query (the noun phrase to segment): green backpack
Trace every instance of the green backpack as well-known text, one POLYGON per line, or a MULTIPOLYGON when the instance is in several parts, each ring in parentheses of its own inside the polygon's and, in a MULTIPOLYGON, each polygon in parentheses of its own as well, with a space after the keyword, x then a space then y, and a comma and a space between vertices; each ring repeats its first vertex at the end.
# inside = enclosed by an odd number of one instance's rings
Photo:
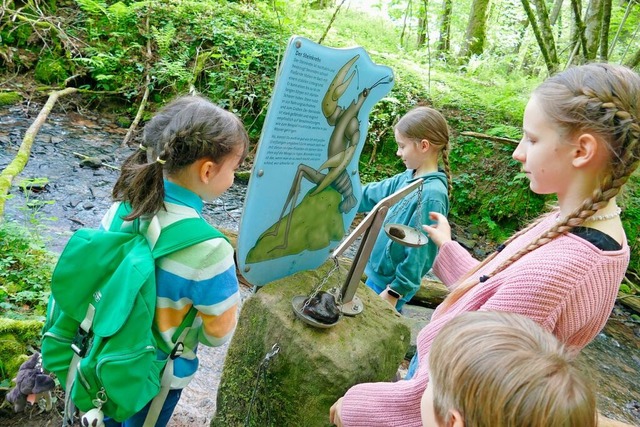
MULTIPOLYGON (((172 338, 178 343, 174 349, 161 347, 165 344, 156 337, 152 327, 156 304, 155 262, 158 258, 203 241, 225 236, 200 218, 188 218, 169 225, 162 230, 155 246, 151 249, 145 237, 139 233, 139 224, 136 219, 133 224, 134 233, 120 231, 124 216, 130 212, 130 207, 123 203, 119 208, 109 230, 81 229, 73 234, 60 256, 52 276, 51 293, 43 335, 41 351, 44 369, 55 373, 66 392, 64 425, 73 421, 74 405, 85 413, 93 409, 92 416, 108 416, 117 421, 124 421, 139 411, 156 396, 161 396, 154 401, 150 415, 156 418, 166 395, 172 374, 172 361, 181 354, 183 340, 196 315, 194 307, 172 338), (157 351, 159 344, 161 350, 171 356, 165 360, 157 360, 157 351), (161 393, 163 369, 165 376, 161 393)), ((160 226, 154 220, 149 227, 160 226)))

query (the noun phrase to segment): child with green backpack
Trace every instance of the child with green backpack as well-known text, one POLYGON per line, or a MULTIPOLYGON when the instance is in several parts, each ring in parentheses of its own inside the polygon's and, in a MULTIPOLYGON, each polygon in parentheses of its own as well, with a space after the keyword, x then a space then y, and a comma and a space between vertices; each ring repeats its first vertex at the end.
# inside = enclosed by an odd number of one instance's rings
MULTIPOLYGON (((200 97, 188 96, 173 101, 158 113, 145 127, 142 148, 123 164, 121 175, 114 187, 113 194, 116 203, 103 219, 102 226, 108 230, 119 202, 129 203, 134 210, 124 220, 155 217, 161 229, 182 218, 201 216, 204 201, 210 201, 220 196, 233 184, 235 171, 246 157, 249 139, 240 119, 200 97)), ((185 339, 183 355, 175 361, 172 386, 156 426, 166 425, 179 399, 181 391, 193 377, 198 367, 196 352, 198 342, 210 346, 220 346, 229 339, 236 325, 240 299, 232 246, 224 239, 217 238, 202 242, 162 258, 157 262, 157 302, 154 326, 169 347, 174 347, 170 337, 193 306, 198 310, 192 329, 185 339)), ((146 415, 144 410, 122 424, 127 427, 139 426, 146 415)), ((152 227, 148 226, 147 239, 153 241, 152 227)))
MULTIPOLYGON (((52 282, 52 295, 43 342, 43 362, 45 369, 55 372, 73 402, 66 406, 65 420, 72 416, 76 405, 85 415, 81 425, 101 425, 102 417, 106 427, 166 426, 179 400, 182 389, 189 384, 198 367, 197 348, 199 343, 209 346, 220 346, 229 340, 236 326, 240 299, 233 248, 223 235, 204 222, 202 216, 203 202, 217 198, 232 185, 235 171, 247 154, 249 139, 241 121, 231 113, 198 96, 183 96, 167 104, 145 126, 141 148, 125 161, 113 190, 114 204, 101 221, 101 230, 90 230, 100 238, 123 235, 123 244, 112 244, 113 251, 104 250, 105 244, 100 245, 108 284, 101 283, 89 292, 89 310, 83 305, 78 314, 73 311, 79 304, 70 302, 80 291, 67 289, 72 277, 81 282, 84 276, 99 276, 92 260, 85 266, 65 267, 59 260, 52 282), (152 324, 150 345, 130 343, 131 353, 105 354, 105 348, 128 328, 143 329, 132 317, 144 315, 145 308, 152 324), (153 284, 150 291, 142 291, 146 285, 139 285, 129 298, 131 278, 140 275, 147 257, 151 263, 151 274, 140 281, 153 284), (92 357, 98 359, 90 370, 91 379, 83 369, 92 357), (136 246, 143 246, 139 260, 131 259, 136 246), (160 367, 143 368, 145 357, 153 357, 151 363, 160 367), (130 242, 126 236, 141 236, 144 244, 130 242), (112 264, 110 256, 122 262, 111 271, 106 266, 112 264), (128 319, 121 321, 118 309, 126 307, 128 319), (163 399, 154 399, 146 394, 163 395, 163 399), (144 351, 150 351, 156 355, 143 355, 144 351), (90 270, 78 273, 77 268, 90 270)), ((75 260, 83 250, 87 258, 93 258, 94 249, 88 247, 67 255, 75 260)), ((78 289, 88 288, 84 282, 78 289)))

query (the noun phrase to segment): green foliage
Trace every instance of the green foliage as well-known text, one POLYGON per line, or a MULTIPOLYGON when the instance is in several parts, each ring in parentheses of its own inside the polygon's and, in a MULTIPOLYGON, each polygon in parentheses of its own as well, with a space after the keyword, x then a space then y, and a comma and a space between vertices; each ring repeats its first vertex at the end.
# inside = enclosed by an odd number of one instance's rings
POLYGON ((17 22, 13 25, 0 27, 0 41, 4 44, 19 47, 26 47, 30 38, 33 33, 33 28, 28 24, 24 22, 17 22))
POLYGON ((54 84, 62 82, 70 76, 67 65, 62 58, 55 58, 50 56, 46 56, 39 59, 35 69, 34 77, 38 81, 45 84, 54 84))
POLYGON ((49 294, 50 279, 55 263, 55 256, 44 248, 44 244, 26 229, 12 222, 3 222, 0 226, 0 316, 15 319, 43 319, 49 294))
POLYGON ((47 217, 42 213, 44 206, 53 204, 54 200, 44 200, 38 197, 37 193, 47 186, 49 181, 45 176, 40 178, 26 178, 21 180, 18 185, 23 193, 25 202, 19 209, 23 211, 25 221, 24 226, 31 230, 31 234, 36 234, 43 226, 42 221, 56 221, 57 217, 47 217))
MULTIPOLYGON (((631 176, 626 185, 620 203, 624 210, 622 218, 627 238, 632 254, 630 262, 629 269, 640 273, 640 229, 637 224, 640 224, 640 170, 636 170, 635 174, 631 176)), ((635 293, 640 293, 640 283, 635 283, 635 293)))
POLYGON ((19 93, 15 92, 2 92, 4 93, 0 93, 0 107, 7 105, 12 105, 18 103, 22 98, 22 97, 19 93))
MULTIPOLYGON (((487 37, 487 50, 463 64, 457 63, 454 52, 461 45, 471 2, 456 3, 451 22, 451 51, 435 52, 435 40, 428 46, 416 45, 417 18, 427 14, 432 35, 440 13, 438 5, 415 2, 403 33, 405 2, 389 2, 389 20, 363 12, 356 1, 342 6, 322 44, 335 47, 363 46, 374 62, 392 67, 396 83, 386 98, 376 104, 369 118, 369 130, 360 160, 360 177, 363 182, 378 180, 400 172, 404 167, 395 155, 396 145, 392 129, 398 118, 415 105, 429 105, 443 112, 451 127, 451 165, 454 178, 452 217, 455 222, 478 225, 480 232, 498 240, 539 214, 549 200, 532 193, 518 163, 510 159, 513 146, 460 135, 465 130, 519 140, 523 113, 529 94, 546 74, 544 63, 535 52, 536 43, 530 30, 519 25, 524 16, 518 0, 498 0, 489 13, 492 26, 487 37)), ((38 7, 53 21, 71 38, 67 40, 58 31, 33 32, 36 27, 23 21, 8 22, 7 16, 0 16, 0 37, 7 46, 29 49, 40 58, 39 79, 54 84, 72 73, 84 74, 83 88, 116 92, 125 98, 127 108, 135 109, 146 85, 145 73, 150 73, 150 101, 142 120, 148 120, 158 106, 176 95, 189 91, 199 92, 242 117, 254 144, 261 133, 278 66, 289 38, 297 34, 318 42, 331 22, 336 6, 312 10, 310 2, 299 0, 287 1, 229 2, 220 0, 139 2, 135 1, 76 0, 74 6, 53 10, 53 6, 42 3, 38 7), (47 58, 61 61, 45 68, 47 58)), ((632 225, 640 220, 636 179, 635 190, 629 190, 623 217, 632 251, 631 269, 638 270, 640 263, 638 232, 632 225)), ((614 56, 638 47, 630 43, 635 26, 621 28, 614 56)), ((612 28, 617 28, 624 16, 624 7, 615 6, 612 11, 612 28)), ((28 1, 23 11, 30 18, 36 16, 28 1)), ((636 22, 640 9, 634 8, 627 22, 636 22)), ((568 14, 563 10, 558 26, 566 25, 568 14)))

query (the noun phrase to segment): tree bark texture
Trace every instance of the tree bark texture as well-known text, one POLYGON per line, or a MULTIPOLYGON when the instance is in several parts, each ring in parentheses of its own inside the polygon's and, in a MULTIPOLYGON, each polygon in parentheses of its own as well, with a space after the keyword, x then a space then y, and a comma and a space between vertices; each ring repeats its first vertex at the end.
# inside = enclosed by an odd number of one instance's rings
POLYGON ((533 0, 535 7, 542 40, 545 45, 549 58, 549 62, 551 66, 546 66, 551 74, 556 71, 559 63, 558 60, 555 40, 546 5, 544 0, 533 0))
POLYGON ((612 0, 603 0, 603 7, 601 23, 600 45, 599 58, 600 61, 605 62, 608 60, 608 55, 609 43, 608 43, 610 31, 610 26, 612 7, 612 0))
POLYGON ((461 50, 460 57, 463 59, 467 59, 472 55, 479 55, 483 53, 486 34, 486 24, 489 7, 489 0, 473 0, 465 35, 465 39, 461 50))
MULTIPOLYGON (((579 45, 582 49, 582 53, 581 57, 584 59, 587 55, 587 44, 585 34, 584 24, 582 18, 581 7, 582 9, 582 4, 580 0, 571 0, 571 3, 574 20, 572 27, 572 42, 574 46, 579 45)), ((568 63, 574 62, 573 60, 568 63)), ((581 60, 576 62, 582 62, 581 60)))
POLYGON ((589 5, 584 19, 585 27, 586 49, 587 52, 586 57, 587 60, 592 60, 596 58, 599 48, 602 25, 603 1, 601 0, 589 0, 589 5))

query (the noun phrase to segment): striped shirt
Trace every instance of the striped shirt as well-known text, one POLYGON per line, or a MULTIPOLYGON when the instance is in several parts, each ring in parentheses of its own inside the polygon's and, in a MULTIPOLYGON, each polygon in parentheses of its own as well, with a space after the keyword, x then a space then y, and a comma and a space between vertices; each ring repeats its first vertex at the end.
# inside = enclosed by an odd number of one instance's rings
MULTIPOLYGON (((199 343, 209 346, 220 346, 228 341, 236 327, 240 300, 233 248, 224 238, 215 238, 188 247, 159 259, 156 264, 157 299, 154 326, 169 348, 173 348, 172 336, 193 305, 198 311, 192 327, 184 341, 184 351, 181 357, 175 360, 172 388, 177 389, 186 387, 198 369, 197 347, 199 343)), ((159 230, 182 219, 202 216, 203 203, 199 196, 189 190, 165 180, 165 209, 160 210, 154 219, 160 227, 150 227, 150 219, 141 219, 140 229, 152 246, 159 237, 159 230)), ((120 203, 114 203, 102 220, 101 227, 108 230, 120 203)), ((131 222, 124 222, 123 231, 132 226, 131 222)), ((167 358, 166 354, 159 351, 158 358, 167 358)))

